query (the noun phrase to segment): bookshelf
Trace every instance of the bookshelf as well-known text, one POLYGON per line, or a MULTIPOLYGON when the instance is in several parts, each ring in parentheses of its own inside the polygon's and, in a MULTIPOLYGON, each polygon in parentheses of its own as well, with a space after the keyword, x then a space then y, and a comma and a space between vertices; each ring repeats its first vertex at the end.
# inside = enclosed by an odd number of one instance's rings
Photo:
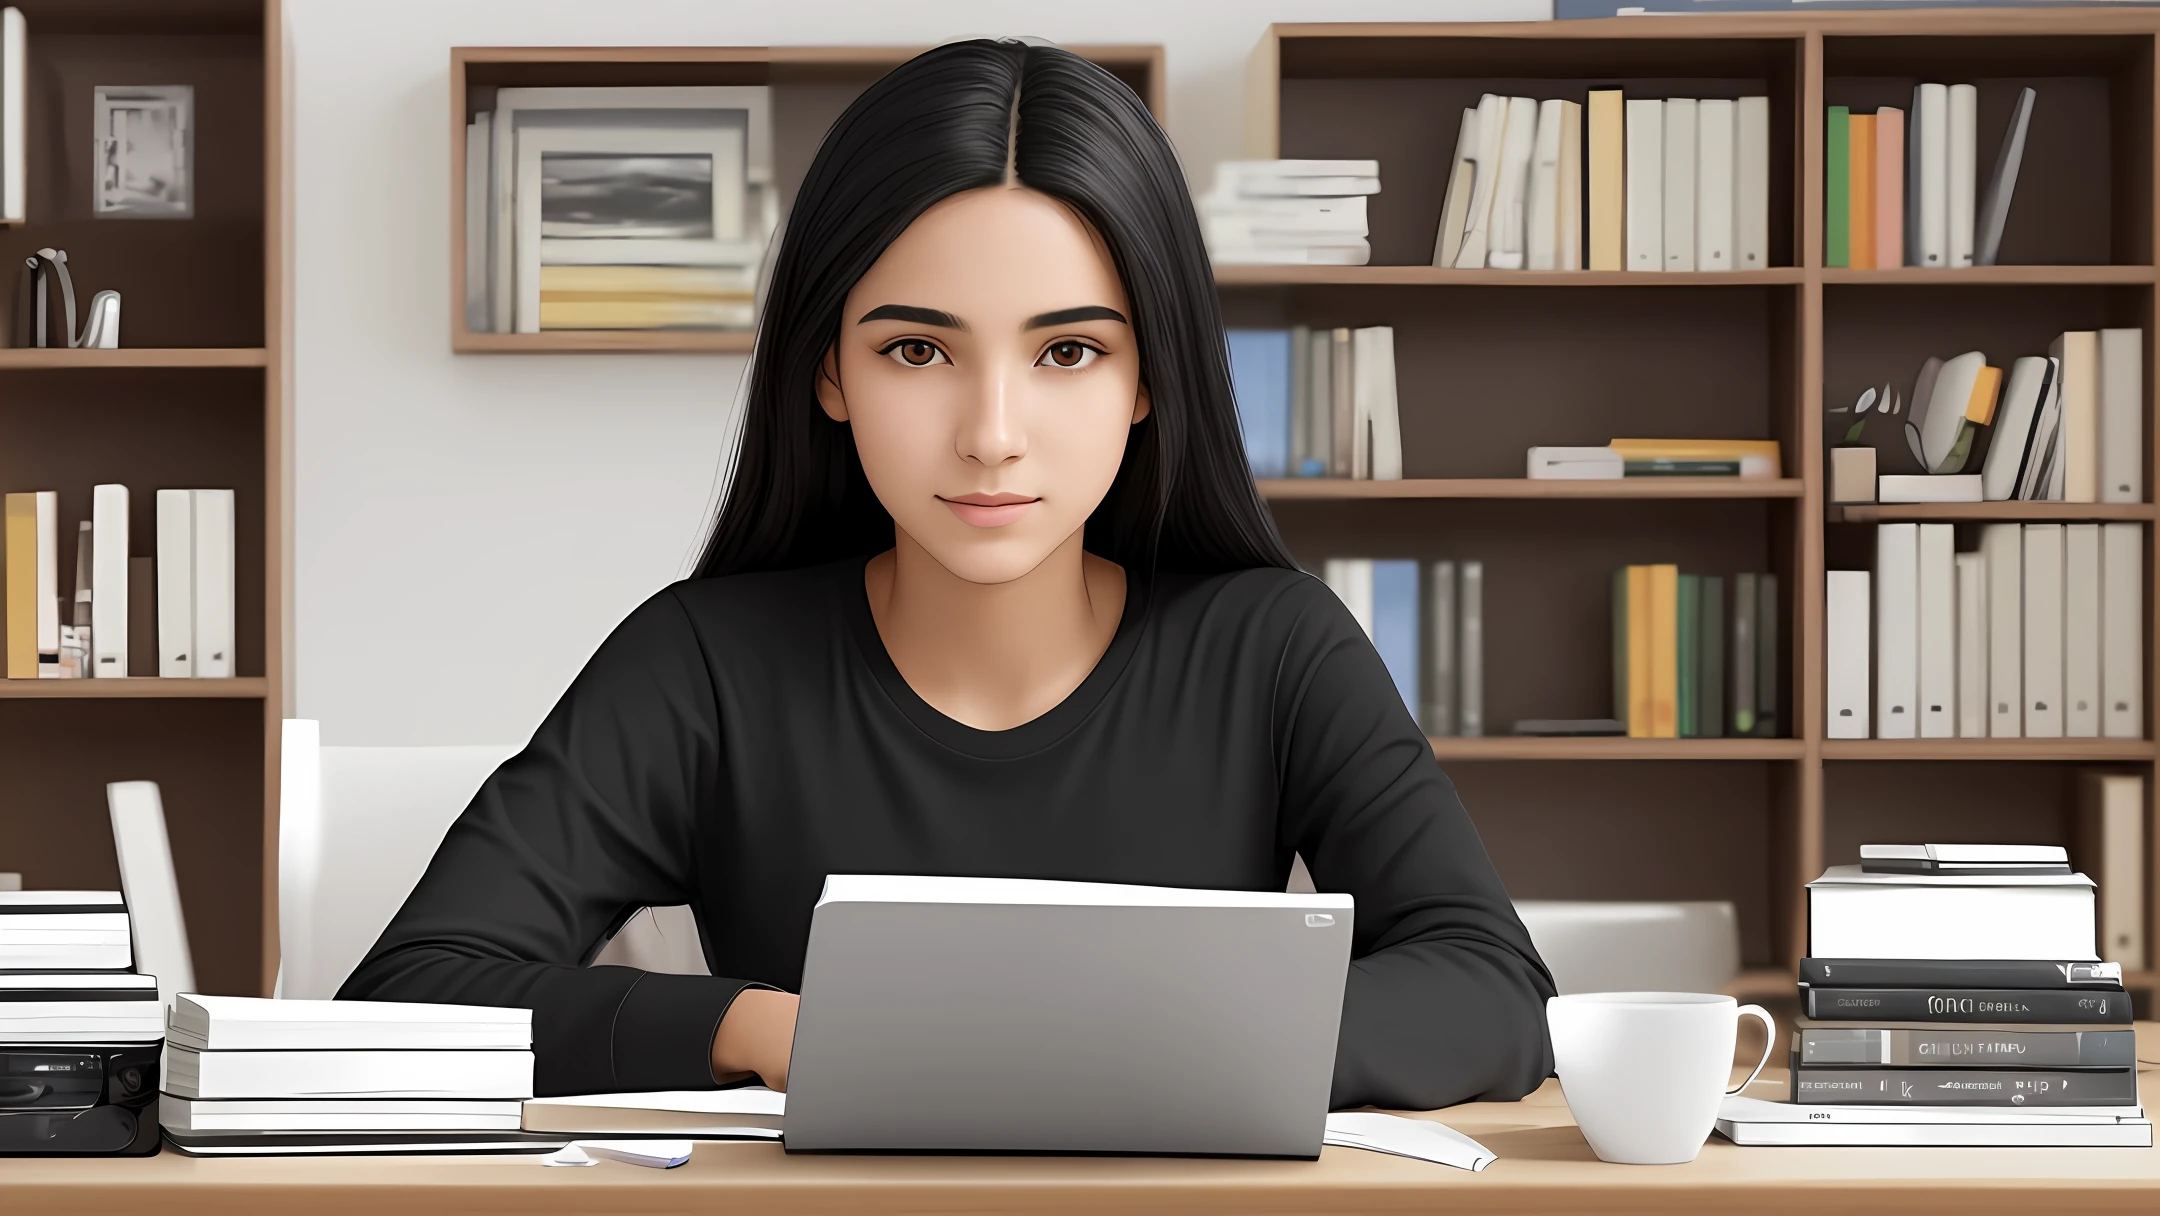
MULTIPOLYGON (((784 214, 826 131, 864 87, 927 47, 863 46, 679 47, 458 47, 451 50, 450 77, 451 170, 450 221, 451 350, 460 354, 658 353, 737 354, 751 350, 751 332, 678 330, 629 331, 565 330, 524 333, 475 332, 466 327, 466 245, 465 150, 467 126, 475 114, 492 109, 497 88, 545 86, 762 85, 772 87, 774 164, 784 214)), ((1160 45, 1070 46, 1129 84, 1160 120, 1164 112, 1165 79, 1160 45)))
MULTIPOLYGON (((1522 898, 1731 899, 1740 910, 1745 969, 1733 992, 1787 996, 1804 942, 1804 885, 1826 865, 1854 860, 1862 840, 2068 840, 2078 771, 2091 764, 2153 776, 2160 751, 2151 739, 1828 741, 1824 727, 1824 570, 1869 567, 1877 521, 1954 521, 1964 550, 1979 523, 2004 520, 2156 520, 2153 504, 1828 504, 1827 407, 1887 381, 1906 384, 1924 356, 1979 348, 1995 359, 2040 352, 2063 329, 2138 325, 2146 330, 2147 485, 2160 467, 2160 431, 2151 414, 2156 300, 2155 66, 2160 13, 2129 8, 1743 14, 1527 23, 1275 24, 1247 60, 1246 156, 1378 159, 1383 191, 1369 201, 1374 266, 1219 268, 1216 279, 1229 325, 1395 326, 1406 480, 1399 483, 1262 481, 1262 494, 1302 563, 1343 555, 1484 561, 1487 731, 1526 717, 1598 717, 1610 711, 1610 571, 1627 563, 1665 561, 1699 573, 1776 572, 1781 598, 1781 739, 1435 738, 1433 742, 1513 893, 1522 898), (1429 267, 1457 115, 1485 92, 1582 101, 1590 88, 1618 85, 1635 97, 1770 97, 1770 268, 1746 273, 1513 272, 1429 267), (1982 161, 1990 162, 2019 86, 2041 93, 1999 266, 1964 271, 1823 267, 1823 108, 1906 105, 1918 79, 1977 83, 1982 161), (1750 486, 1519 481, 1526 447, 1656 435, 1778 439, 1787 479, 1750 486)), ((2151 590, 2156 554, 2147 526, 2147 707, 2160 674, 2151 590)), ((2160 852, 2149 826, 2146 891, 2153 896, 2160 852)), ((2160 944, 2159 904, 2148 906, 2149 942, 2160 944)))
MULTIPOLYGON (((0 259, 20 273, 24 255, 44 245, 67 250, 80 299, 108 286, 123 294, 120 350, 0 349, 0 489, 58 491, 63 535, 89 513, 91 485, 115 481, 129 486, 131 555, 154 556, 154 490, 169 487, 231 487, 236 491, 237 679, 0 680, 0 870, 21 871, 26 887, 116 889, 119 882, 103 786, 111 780, 152 779, 161 786, 200 989, 209 993, 268 994, 276 966, 276 794, 280 722, 289 703, 289 564, 290 224, 282 0, 9 0, 26 15, 29 75, 28 222, 0 229, 0 259), (91 91, 95 84, 185 83, 195 86, 195 217, 181 221, 91 218, 91 91)), ((11 334, 17 291, 11 274, 0 307, 11 334)), ((72 575, 72 545, 61 564, 72 575)))

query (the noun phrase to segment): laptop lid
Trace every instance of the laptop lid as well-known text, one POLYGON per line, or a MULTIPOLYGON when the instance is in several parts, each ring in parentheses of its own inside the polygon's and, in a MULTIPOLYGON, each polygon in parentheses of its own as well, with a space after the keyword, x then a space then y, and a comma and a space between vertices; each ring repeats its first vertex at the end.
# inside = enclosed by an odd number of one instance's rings
POLYGON ((1034 880, 835 875, 813 912, 789 1081, 786 1145, 792 1151, 906 1151, 1318 1156, 1327 1113, 1353 925, 1351 896, 1181 889, 1034 880))

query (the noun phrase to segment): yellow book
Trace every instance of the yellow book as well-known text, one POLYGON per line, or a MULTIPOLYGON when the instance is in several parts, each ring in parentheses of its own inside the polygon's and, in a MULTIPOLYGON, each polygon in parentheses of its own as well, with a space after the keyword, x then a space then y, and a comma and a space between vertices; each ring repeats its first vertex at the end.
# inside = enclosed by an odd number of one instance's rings
POLYGON ((1677 653, 1678 633, 1677 622, 1678 576, 1677 565, 1647 566, 1649 589, 1648 631, 1648 666, 1650 738, 1677 738, 1677 653))
POLYGON ((552 299, 543 292, 539 310, 539 325, 542 330, 580 329, 751 328, 753 320, 750 302, 703 301, 693 298, 569 300, 552 299))
POLYGON ((1588 146, 1589 270, 1624 270, 1624 99, 1621 89, 1601 89, 1588 92, 1585 142, 1588 146))
POLYGON ((1651 666, 1652 660, 1651 567, 1638 565, 1627 568, 1628 622, 1628 704, 1627 724, 1629 737, 1651 737, 1653 725, 1651 666))
POLYGON ((1876 212, 1876 115, 1851 114, 1849 121, 1849 254, 1850 266, 1857 269, 1871 269, 1877 265, 1874 227, 1876 212))
POLYGON ((1977 425, 1985 426, 1991 423, 1998 399, 2002 373, 2001 368, 1984 365, 1976 375, 1972 393, 1965 414, 1967 420, 1977 425))
POLYGON ((37 621, 37 518, 35 493, 9 493, 5 495, 5 638, 7 661, 7 679, 34 679, 38 677, 37 621))

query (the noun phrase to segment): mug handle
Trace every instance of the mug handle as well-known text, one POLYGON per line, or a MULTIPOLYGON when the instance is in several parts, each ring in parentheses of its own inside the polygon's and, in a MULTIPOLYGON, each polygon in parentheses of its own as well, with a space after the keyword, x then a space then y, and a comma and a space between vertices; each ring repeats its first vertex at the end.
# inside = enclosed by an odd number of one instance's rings
POLYGON ((1739 1016, 1751 1015, 1761 1020, 1766 1030, 1766 1043, 1760 1060, 1748 1077, 1736 1087, 1726 1092, 1726 1096, 1737 1095, 1756 1079, 1769 1061, 1776 1046, 1777 1030, 1774 1019, 1760 1005, 1748 1004, 1739 1007, 1735 1013, 1739 1016))

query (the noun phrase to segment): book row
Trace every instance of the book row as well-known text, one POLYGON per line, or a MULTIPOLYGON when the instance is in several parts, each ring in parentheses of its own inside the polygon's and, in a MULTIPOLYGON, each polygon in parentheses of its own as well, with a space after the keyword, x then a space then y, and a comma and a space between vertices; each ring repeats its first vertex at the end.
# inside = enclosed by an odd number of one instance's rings
POLYGON ((2022 88, 1985 189, 1978 188, 1976 87, 1970 84, 1921 83, 1914 88, 1910 113, 1891 106, 1864 115, 1844 106, 1827 107, 1825 130, 1825 266, 1867 269, 1906 266, 1938 269, 1996 265, 2037 94, 2022 88))
POLYGON ((64 591, 60 575, 63 545, 57 492, 9 493, 5 499, 5 673, 9 679, 156 676, 171 678, 226 678, 236 675, 234 492, 228 489, 159 489, 155 496, 155 558, 131 556, 129 488, 122 484, 94 486, 91 518, 79 521, 74 535, 72 580, 64 591))
POLYGON ((1485 734, 1483 699, 1483 562, 1337 558, 1326 561, 1323 576, 1376 647, 1404 702, 1426 735, 1434 737, 1476 737, 1485 734))
POLYGON ((1230 366, 1246 452, 1255 478, 1310 477, 1395 480, 1404 476, 1393 328, 1387 326, 1330 329, 1299 326, 1288 329, 1234 329, 1227 331, 1230 366))
POLYGON ((1376 160, 1274 160, 1221 163, 1212 188, 1194 201, 1211 259, 1218 264, 1281 264, 1364 265, 1370 261, 1366 198, 1381 190, 1376 160))
POLYGON ((1466 269, 1715 271, 1763 269, 1769 265, 1769 103, 1765 96, 1718 99, 1626 97, 1621 89, 1590 90, 1587 104, 1485 94, 1476 108, 1464 110, 1435 244, 1433 265, 1466 269))
POLYGON ((2071 737, 2144 738, 2143 538, 2142 524, 1991 524, 1982 529, 1978 552, 1957 553, 1951 524, 1878 524, 1874 569, 1826 572, 1826 697, 1830 738, 2071 737))
POLYGON ((1615 572, 1613 587, 1613 732, 1640 738, 1775 736, 1778 732, 1778 579, 1768 572, 1732 575, 1729 601, 1725 577, 1681 573, 1675 565, 1631 565, 1615 572))

